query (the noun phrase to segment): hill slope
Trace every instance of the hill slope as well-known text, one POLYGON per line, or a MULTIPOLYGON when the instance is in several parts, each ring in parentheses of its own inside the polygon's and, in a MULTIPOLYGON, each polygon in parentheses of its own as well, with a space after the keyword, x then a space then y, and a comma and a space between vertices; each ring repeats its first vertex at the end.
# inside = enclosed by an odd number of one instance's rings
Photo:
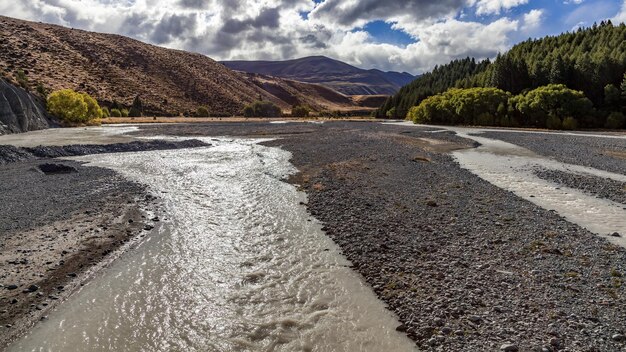
POLYGON ((305 82, 325 85, 347 95, 391 95, 395 93, 403 86, 412 81, 415 77, 407 73, 385 72, 378 70, 363 70, 340 61, 321 56, 315 56, 285 61, 224 61, 223 64, 234 70, 280 77, 305 82))
POLYGON ((32 91, 39 84, 50 90, 69 88, 89 93, 106 106, 116 101, 129 107, 135 96, 140 95, 148 114, 177 114, 193 112, 201 105, 207 106, 212 114, 234 115, 240 113, 245 105, 261 98, 272 101, 287 111, 294 101, 305 102, 312 106, 322 108, 327 105, 339 110, 349 110, 355 108, 355 104, 346 100, 343 95, 329 93, 314 87, 304 87, 300 83, 297 90, 292 87, 298 84, 268 77, 264 78, 265 83, 272 81, 272 85, 290 93, 279 97, 265 89, 263 84, 250 84, 250 76, 228 69, 223 65, 203 55, 158 47, 117 35, 95 33, 53 25, 30 22, 0 16, 0 72, 9 77, 16 77, 18 70, 25 70, 32 91))
POLYGON ((534 40, 528 40, 516 45, 508 52, 500 56, 493 62, 476 63, 473 59, 458 60, 437 68, 431 72, 422 76, 403 88, 376 112, 379 117, 384 117, 387 111, 395 108, 396 117, 404 118, 408 109, 427 97, 447 90, 453 87, 463 88, 476 87, 496 87, 515 94, 549 84, 564 84, 573 89, 582 91, 594 104, 596 108, 607 110, 615 109, 615 106, 608 106, 605 100, 605 86, 611 85, 618 90, 626 72, 626 25, 615 26, 609 21, 589 28, 534 40))

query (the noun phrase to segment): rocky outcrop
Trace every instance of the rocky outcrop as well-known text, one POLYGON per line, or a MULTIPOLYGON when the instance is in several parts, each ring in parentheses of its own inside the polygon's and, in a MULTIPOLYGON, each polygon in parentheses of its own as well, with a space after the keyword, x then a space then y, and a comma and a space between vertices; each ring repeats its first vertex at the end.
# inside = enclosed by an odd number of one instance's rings
POLYGON ((18 133, 49 128, 50 126, 50 120, 45 109, 36 97, 22 89, 15 86, 0 78, 0 134, 18 133))

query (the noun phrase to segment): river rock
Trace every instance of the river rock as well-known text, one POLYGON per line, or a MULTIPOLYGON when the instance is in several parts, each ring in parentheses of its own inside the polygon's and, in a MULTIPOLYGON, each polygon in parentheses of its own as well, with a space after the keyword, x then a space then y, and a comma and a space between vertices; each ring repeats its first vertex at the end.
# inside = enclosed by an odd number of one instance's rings
POLYGON ((38 166, 38 169, 47 175, 62 174, 76 173, 79 171, 74 167, 62 164, 54 163, 46 163, 38 166))
POLYGON ((514 344, 505 344, 500 347, 500 349, 501 351, 506 352, 518 352, 519 350, 518 346, 514 344))
POLYGON ((612 338, 614 341, 621 342, 626 341, 626 336, 622 334, 616 334, 612 336, 612 338))

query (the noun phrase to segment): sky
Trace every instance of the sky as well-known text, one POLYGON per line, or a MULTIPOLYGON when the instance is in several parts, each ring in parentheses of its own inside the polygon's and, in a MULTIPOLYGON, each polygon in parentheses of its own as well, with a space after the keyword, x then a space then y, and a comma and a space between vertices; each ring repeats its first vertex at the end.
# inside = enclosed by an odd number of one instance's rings
POLYGON ((523 40, 575 30, 609 18, 616 23, 626 21, 626 0, 316 0, 0 0, 0 14, 16 18, 51 23, 93 31, 120 34, 153 44, 205 54, 216 60, 283 60, 315 55, 324 55, 367 69, 374 68, 419 74, 455 59, 470 56, 478 59, 491 58, 523 40))

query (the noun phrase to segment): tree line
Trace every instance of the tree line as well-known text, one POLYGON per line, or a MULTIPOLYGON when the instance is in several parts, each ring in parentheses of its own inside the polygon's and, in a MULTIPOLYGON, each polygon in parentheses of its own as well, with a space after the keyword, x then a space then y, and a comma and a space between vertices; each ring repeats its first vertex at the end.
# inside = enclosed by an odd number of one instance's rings
MULTIPOLYGON (((556 36, 550 36, 540 39, 530 39, 514 46, 509 52, 500 55, 492 62, 488 60, 480 62, 470 58, 453 61, 449 64, 437 67, 431 72, 423 75, 391 97, 387 101, 376 113, 377 117, 404 118, 412 107, 417 106, 427 98, 454 88, 464 89, 493 87, 516 96, 524 96, 532 91, 545 86, 544 90, 535 93, 542 94, 554 89, 559 84, 573 91, 582 93, 592 104, 592 109, 587 111, 589 116, 577 118, 581 127, 603 127, 614 124, 626 107, 626 24, 614 25, 609 21, 587 28, 583 28, 556 36)), ((533 121, 522 118, 521 113, 513 108, 512 115, 523 125, 533 125, 533 121)))

